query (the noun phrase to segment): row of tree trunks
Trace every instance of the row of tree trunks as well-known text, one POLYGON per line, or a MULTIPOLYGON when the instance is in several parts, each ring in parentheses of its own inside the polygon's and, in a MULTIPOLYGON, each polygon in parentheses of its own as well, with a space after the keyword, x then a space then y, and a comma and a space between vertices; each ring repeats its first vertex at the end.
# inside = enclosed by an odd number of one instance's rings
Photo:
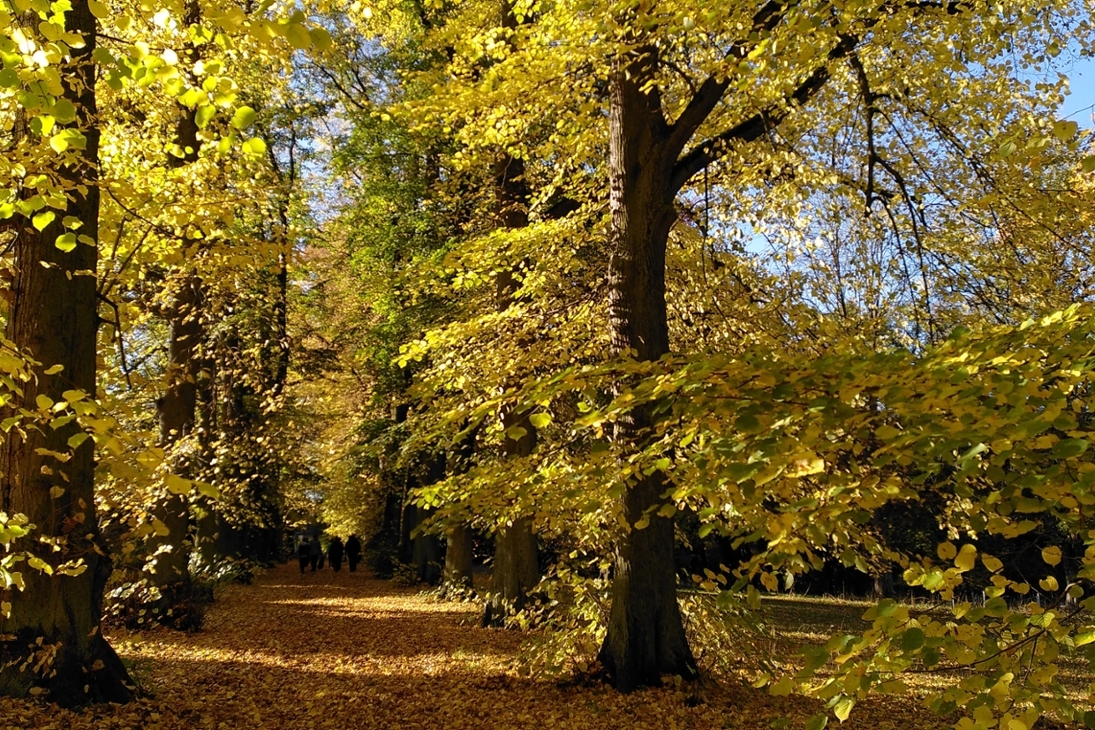
MULTIPOLYGON (((11 428, 0 452, 0 512, 25 514, 35 526, 34 539, 19 545, 55 567, 69 561, 80 561, 86 570, 78 575, 50 575, 25 567, 26 589, 14 595, 10 617, 0 619, 0 695, 26 696, 37 688, 46 690, 51 701, 72 705, 95 701, 128 701, 133 695, 125 667, 99 631, 104 587, 112 568, 100 538, 94 499, 94 446, 90 438, 73 449, 67 443, 81 431, 74 421, 56 428, 11 428), (44 668, 21 670, 25 661, 33 668, 41 659, 44 668), (66 462, 47 453, 70 454, 66 462)), ((79 218, 78 233, 96 240, 100 202, 97 180, 99 140, 95 86, 96 21, 85 0, 72 0, 71 10, 65 13, 66 30, 83 38, 83 46, 70 49, 70 60, 60 67, 64 98, 77 107, 77 124, 87 144, 54 173, 68 195, 68 209, 40 232, 26 224, 18 230, 13 250, 15 272, 6 335, 18 348, 48 368, 59 365, 64 369, 48 376, 44 371, 25 385, 14 406, 35 410, 38 396, 62 402, 65 391, 76 389, 93 396, 96 391, 97 309, 96 277, 97 247, 80 241, 70 253, 58 249, 54 241, 67 231, 61 220, 66 216, 79 218)))

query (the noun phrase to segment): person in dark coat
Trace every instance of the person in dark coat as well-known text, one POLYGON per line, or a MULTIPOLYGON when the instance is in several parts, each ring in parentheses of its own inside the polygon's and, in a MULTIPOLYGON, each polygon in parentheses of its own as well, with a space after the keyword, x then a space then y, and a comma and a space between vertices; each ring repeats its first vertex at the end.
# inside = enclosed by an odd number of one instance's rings
POLYGON ((336 536, 330 542, 327 553, 332 569, 336 572, 340 572, 344 553, 344 546, 340 537, 336 536))
POLYGON ((350 572, 356 572, 357 566, 361 558, 362 547, 360 541, 355 535, 350 535, 345 544, 345 551, 348 562, 350 572))
POLYGON ((304 536, 297 548, 297 555, 299 564, 300 572, 303 575, 307 566, 309 565, 311 548, 308 537, 304 536))
POLYGON ((309 562, 311 567, 311 571, 314 572, 321 567, 320 562, 323 555, 321 546, 318 537, 310 542, 309 547, 309 562))

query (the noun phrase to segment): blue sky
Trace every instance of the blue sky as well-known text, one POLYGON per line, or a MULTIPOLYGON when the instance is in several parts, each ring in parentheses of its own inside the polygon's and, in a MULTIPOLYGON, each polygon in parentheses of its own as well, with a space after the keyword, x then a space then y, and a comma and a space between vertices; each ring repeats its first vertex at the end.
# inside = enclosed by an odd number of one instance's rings
POLYGON ((1061 108, 1061 117, 1075 121, 1082 127, 1089 128, 1093 127, 1092 115, 1095 110, 1095 58, 1079 59, 1068 73, 1070 80, 1071 93, 1061 108))

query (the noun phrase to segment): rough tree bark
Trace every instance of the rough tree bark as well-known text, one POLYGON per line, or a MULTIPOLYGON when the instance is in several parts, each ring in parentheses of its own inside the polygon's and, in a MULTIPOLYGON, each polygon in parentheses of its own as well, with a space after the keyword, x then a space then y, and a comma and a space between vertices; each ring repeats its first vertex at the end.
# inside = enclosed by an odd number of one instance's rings
MULTIPOLYGON (((642 87, 653 76, 656 60, 654 49, 640 46, 615 62, 610 78, 610 181, 611 255, 609 268, 611 336, 614 354, 644 361, 655 360, 670 351, 665 292, 665 252, 670 230, 677 217, 674 205, 675 192, 666 185, 677 159, 666 143, 659 98, 642 87)), ((684 632, 677 600, 672 520, 655 514, 666 485, 659 472, 637 478, 623 496, 623 510, 627 523, 633 526, 645 515, 650 515, 648 527, 626 529, 619 539, 612 590, 612 604, 607 633, 598 659, 621 692, 658 683, 666 673, 691 678, 698 672, 684 632)), ((647 409, 637 409, 617 425, 615 439, 638 449, 652 420, 647 409)))
MULTIPOLYGON (((203 337, 201 314, 203 296, 200 279, 193 272, 177 276, 170 284, 172 300, 167 306, 166 312, 170 327, 169 359, 166 390, 157 403, 160 426, 159 442, 168 452, 169 464, 174 473, 188 478, 192 475, 187 456, 172 449, 194 431, 200 363, 198 351, 203 337)), ((154 559, 150 577, 162 594, 157 606, 159 620, 168 625, 186 629, 196 629, 194 622, 198 614, 177 615, 177 609, 186 605, 191 598, 189 565, 190 559, 190 499, 188 494, 180 494, 167 491, 153 508, 153 515, 167 527, 168 535, 151 535, 148 546, 154 559)))
MULTIPOLYGON (((33 540, 23 546, 51 565, 79 559, 87 569, 80 575, 50 576, 33 569, 24 569, 26 589, 14 595, 11 616, 0 620, 0 695, 25 696, 37 687, 46 690, 50 699, 69 706, 95 701, 128 701, 133 695, 124 666, 99 631, 104 586, 112 567, 100 539, 94 503, 94 445, 89 438, 72 450, 67 442, 82 431, 74 422, 55 428, 11 429, 0 453, 0 511, 25 514, 36 527, 33 540), (72 455, 65 462, 49 456, 48 452, 72 455), (40 659, 45 668, 33 669, 40 659)), ((79 389, 93 396, 96 389, 97 296, 95 274, 98 249, 82 240, 70 253, 59 250, 54 241, 67 230, 61 222, 66 215, 80 219, 80 235, 97 238, 99 203, 97 180, 99 137, 95 91, 95 65, 91 60, 96 42, 96 22, 85 0, 73 0, 72 9, 65 13, 66 30, 83 37, 84 47, 70 49, 71 61, 61 67, 64 98, 76 105, 78 125, 87 145, 56 171, 57 180, 67 188, 68 209, 40 232, 26 225, 19 229, 13 248, 15 273, 6 337, 46 368, 61 364, 62 371, 26 383, 14 406, 33 410, 39 396, 62 402, 64 390, 79 389)))
MULTIPOLYGON (((855 34, 841 34, 821 63, 807 70, 782 102, 756 112, 696 142, 693 138, 733 86, 731 77, 715 73, 693 87, 692 94, 672 123, 666 118, 658 82, 658 46, 638 27, 629 39, 633 45, 614 59, 610 77, 610 176, 611 254, 608 277, 613 351, 644 361, 656 360, 669 351, 665 293, 665 254, 669 233, 676 220, 675 196, 689 180, 736 145, 756 142, 781 124, 793 110, 814 98, 830 79, 829 64, 852 53, 859 40, 855 34)), ((684 635, 676 596, 673 525, 670 519, 657 516, 666 486, 661 474, 639 477, 624 494, 622 508, 630 526, 647 514, 651 520, 645 529, 627 529, 618 542, 609 626, 598 657, 619 690, 629 691, 643 685, 656 685, 664 673, 693 677, 697 669, 684 635)), ((740 42, 727 44, 727 59, 745 59, 758 40, 781 24, 787 5, 781 0, 768 0, 753 14, 751 31, 740 42)), ((615 438, 632 450, 641 448, 652 419, 649 409, 638 408, 618 424, 615 438)))

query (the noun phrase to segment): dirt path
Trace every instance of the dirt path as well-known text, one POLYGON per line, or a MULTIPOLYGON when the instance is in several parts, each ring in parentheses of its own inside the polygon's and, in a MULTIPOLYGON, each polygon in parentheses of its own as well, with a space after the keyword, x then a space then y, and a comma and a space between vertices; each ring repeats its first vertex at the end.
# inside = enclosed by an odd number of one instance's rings
MULTIPOLYGON (((252 586, 235 586, 223 592, 207 614, 205 631, 187 636, 161 629, 111 638, 147 696, 127 706, 99 706, 75 714, 44 703, 0 699, 0 728, 75 730, 137 728, 149 730, 283 728, 287 730, 375 728, 443 730, 447 728, 641 728, 659 729, 764 728, 791 710, 786 700, 711 685, 686 694, 665 688, 622 696, 601 686, 577 688, 519 678, 512 666, 522 636, 516 632, 478 629, 474 606, 441 603, 358 573, 323 571, 301 577, 294 566, 283 566, 258 578, 252 586)), ((867 712, 842 727, 881 730, 913 726, 890 712, 867 712)), ((789 727, 802 727, 798 718, 789 727)))

